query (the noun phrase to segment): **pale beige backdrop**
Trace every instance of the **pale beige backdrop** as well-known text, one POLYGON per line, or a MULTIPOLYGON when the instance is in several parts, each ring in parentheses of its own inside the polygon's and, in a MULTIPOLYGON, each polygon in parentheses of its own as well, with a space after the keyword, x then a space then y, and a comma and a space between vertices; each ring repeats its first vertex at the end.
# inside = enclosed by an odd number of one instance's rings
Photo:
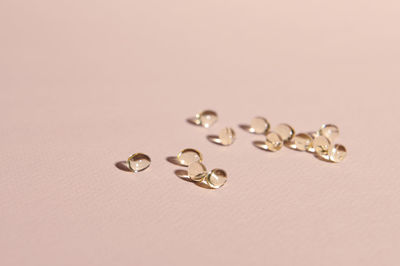
POLYGON ((0 264, 6 266, 131 265, 215 265, 400 266, 400 183, 399 153, 400 47, 400 3, 394 0, 285 1, 157 0, 135 1, 55 0, 1 0, 0 9, 0 264), (348 147, 349 157, 341 164, 331 164, 320 161, 307 154, 284 149, 274 154, 254 148, 252 141, 263 139, 247 133, 237 127, 257 115, 266 116, 273 125, 283 122, 291 123, 298 132, 315 130, 323 123, 336 123, 341 129, 340 142, 348 147), (185 146, 202 150, 208 168, 221 167, 229 173, 229 182, 220 190, 207 190, 178 178, 173 172, 181 168, 168 162, 165 158, 176 155, 185 146), (113 165, 134 152, 146 152, 153 160, 150 169, 138 174, 121 171, 113 165), (219 122, 210 129, 195 127, 186 122, 187 118, 206 108, 216 109, 220 116, 219 122), (233 126, 237 133, 237 141, 232 147, 221 147, 207 141, 206 135, 217 133, 223 126, 233 126))

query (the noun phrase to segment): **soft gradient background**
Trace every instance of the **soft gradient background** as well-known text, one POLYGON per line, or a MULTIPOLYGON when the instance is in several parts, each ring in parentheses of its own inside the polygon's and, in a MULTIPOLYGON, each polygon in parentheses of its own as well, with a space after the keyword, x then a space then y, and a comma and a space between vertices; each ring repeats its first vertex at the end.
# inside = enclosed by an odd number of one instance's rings
POLYGON ((400 4, 397 0, 279 1, 213 1, 153 0, 140 1, 48 0, 35 1, 1 0, 0 8, 0 264, 5 266, 122 265, 220 265, 389 266, 400 265, 400 174, 399 161, 400 107, 400 4), (339 141, 348 147, 349 157, 339 165, 320 161, 307 154, 284 149, 274 154, 254 148, 251 141, 263 139, 238 129, 238 124, 248 123, 256 114, 267 117, 273 125, 283 122, 291 123, 298 132, 315 130, 323 123, 335 123, 342 129, 339 141), (208 190, 182 180, 173 173, 179 168, 165 160, 188 146, 203 151, 207 168, 221 167, 229 173, 229 182, 220 190, 208 190), (134 152, 146 152, 153 160, 150 169, 138 174, 121 171, 113 165, 134 152), (219 122, 210 129, 195 127, 186 122, 187 118, 208 107, 219 112, 219 122), (235 127, 238 139, 232 147, 221 147, 209 142, 205 136, 216 133, 224 126, 235 127))

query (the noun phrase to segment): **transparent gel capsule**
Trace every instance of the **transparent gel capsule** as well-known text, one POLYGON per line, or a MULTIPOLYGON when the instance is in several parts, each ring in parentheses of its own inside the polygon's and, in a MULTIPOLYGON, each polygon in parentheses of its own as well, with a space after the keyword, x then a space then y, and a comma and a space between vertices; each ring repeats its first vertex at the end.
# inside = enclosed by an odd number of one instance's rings
POLYGON ((179 163, 185 166, 188 166, 193 163, 199 161, 197 162, 202 162, 202 156, 200 152, 194 149, 189 148, 181 151, 177 156, 179 163))
POLYGON ((313 141, 312 137, 308 134, 304 133, 300 133, 295 135, 291 142, 291 148, 301 151, 309 151, 312 147, 313 149, 313 141))
POLYGON ((315 151, 316 154, 324 158, 328 155, 329 147, 330 149, 331 144, 328 138, 324 136, 317 136, 313 141, 313 147, 315 151))
POLYGON ((281 149, 283 145, 283 141, 281 137, 275 132, 268 132, 266 136, 266 141, 265 143, 269 150, 274 152, 279 150, 281 149))
POLYGON ((345 147, 343 145, 339 144, 336 144, 332 146, 329 151, 329 157, 330 161, 335 162, 337 163, 343 161, 347 154, 347 151, 345 147))
POLYGON ((148 168, 150 165, 151 161, 150 157, 144 154, 140 153, 135 153, 129 157, 127 161, 128 167, 131 171, 135 172, 139 172, 144 170, 148 168))
POLYGON ((196 118, 195 123, 204 127, 207 128, 211 127, 218 119, 218 117, 217 113, 211 110, 206 110, 198 114, 196 114, 196 118))
POLYGON ((268 131, 270 127, 270 125, 268 121, 265 118, 261 117, 256 117, 251 120, 249 131, 252 133, 261 134, 262 134, 268 131))
POLYGON ((204 179, 207 174, 207 170, 205 166, 201 163, 199 162, 194 162, 188 166, 188 175, 191 180, 196 181, 200 181, 204 180, 204 179))
POLYGON ((219 188, 225 184, 227 180, 227 175, 225 171, 221 169, 213 169, 206 177, 206 181, 209 186, 213 188, 219 188))
POLYGON ((235 140, 235 131, 231 128, 225 128, 221 130, 219 134, 219 140, 222 145, 231 145, 235 140))
POLYGON ((285 142, 290 141, 293 137, 295 133, 294 129, 289 125, 287 124, 279 124, 279 125, 275 127, 274 131, 281 136, 282 140, 285 142))
POLYGON ((332 143, 339 135, 339 129, 336 125, 330 124, 325 124, 323 125, 322 125, 318 133, 320 135, 324 136, 330 140, 332 143))

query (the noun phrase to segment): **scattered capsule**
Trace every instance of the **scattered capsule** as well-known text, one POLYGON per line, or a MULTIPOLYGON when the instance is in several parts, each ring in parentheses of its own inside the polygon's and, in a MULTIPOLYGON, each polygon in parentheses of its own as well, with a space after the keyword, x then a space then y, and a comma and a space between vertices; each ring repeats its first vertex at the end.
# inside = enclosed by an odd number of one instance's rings
POLYGON ((283 145, 283 141, 279 134, 278 134, 275 132, 268 132, 266 136, 266 140, 265 144, 267 145, 268 149, 269 150, 274 152, 279 150, 281 149, 283 145))
POLYGON ((204 179, 207 174, 207 170, 205 166, 201 163, 197 161, 192 163, 188 166, 188 175, 191 180, 196 181, 200 181, 204 180, 204 179))
POLYGON ((335 163, 341 162, 345 158, 347 154, 347 150, 346 149, 343 145, 339 144, 336 144, 332 146, 329 151, 329 159, 333 162, 337 162, 335 163))
POLYGON ((317 155, 322 156, 327 155, 330 147, 331 145, 331 143, 327 137, 323 136, 317 136, 313 141, 313 147, 317 155))
POLYGON ((265 133, 269 130, 270 126, 269 122, 265 118, 261 117, 256 117, 251 120, 249 131, 252 133, 261 134, 263 134, 265 133))
POLYGON ((232 128, 225 128, 221 130, 219 134, 219 140, 221 144, 227 146, 227 145, 231 145, 235 140, 236 137, 235 132, 232 128))
POLYGON ((227 180, 227 175, 225 171, 221 169, 213 169, 206 177, 206 181, 209 186, 216 189, 217 188, 219 188, 225 184, 227 180))
POLYGON ((324 136, 330 140, 332 143, 339 135, 339 129, 336 125, 330 124, 325 124, 323 125, 322 125, 318 132, 318 134, 324 136))
POLYGON ((134 172, 138 172, 142 171, 146 169, 150 166, 151 162, 151 161, 150 157, 142 153, 137 153, 133 154, 128 158, 127 163, 129 169, 134 172))
POLYGON ((217 122, 218 118, 218 116, 216 112, 211 110, 206 110, 202 112, 197 114, 196 113, 196 118, 195 123, 204 127, 207 128, 211 127, 211 126, 217 122))
POLYGON ((190 148, 189 148, 181 151, 177 156, 179 163, 185 166, 188 166, 193 163, 199 161, 197 162, 202 162, 202 156, 200 152, 194 149, 190 148))
POLYGON ((274 128, 274 131, 278 134, 279 134, 283 141, 284 142, 290 141, 293 137, 295 133, 294 129, 289 125, 287 124, 280 124, 274 128))

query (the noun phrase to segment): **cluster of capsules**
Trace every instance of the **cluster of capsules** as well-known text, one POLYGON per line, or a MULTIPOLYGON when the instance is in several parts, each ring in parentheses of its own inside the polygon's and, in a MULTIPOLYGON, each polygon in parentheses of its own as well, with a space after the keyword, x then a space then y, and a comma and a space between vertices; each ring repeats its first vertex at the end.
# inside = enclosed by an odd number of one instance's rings
POLYGON ((208 172, 206 167, 203 163, 203 156, 197 149, 188 148, 181 151, 177 156, 177 158, 179 165, 187 167, 187 176, 194 182, 203 183, 201 184, 205 185, 210 188, 216 189, 221 187, 225 184, 227 180, 227 176, 226 172, 222 169, 216 168, 208 172))
MULTIPOLYGON (((294 129, 289 124, 283 123, 271 128, 270 123, 263 117, 256 117, 251 120, 250 125, 239 125, 239 127, 248 132, 254 134, 265 135, 265 141, 256 141, 252 143, 257 147, 264 150, 274 152, 278 151, 284 146, 295 150, 313 153, 316 157, 325 161, 340 163, 347 155, 347 150, 343 145, 333 143, 339 135, 339 130, 337 126, 332 124, 324 124, 317 131, 304 133, 300 133, 296 134, 294 129)), ((218 136, 210 135, 206 137, 212 142, 226 146, 233 144, 236 138, 235 132, 232 128, 226 127, 221 130, 218 136)), ((217 122, 218 116, 215 111, 207 110, 196 115, 193 121, 194 124, 208 128, 217 122)))

